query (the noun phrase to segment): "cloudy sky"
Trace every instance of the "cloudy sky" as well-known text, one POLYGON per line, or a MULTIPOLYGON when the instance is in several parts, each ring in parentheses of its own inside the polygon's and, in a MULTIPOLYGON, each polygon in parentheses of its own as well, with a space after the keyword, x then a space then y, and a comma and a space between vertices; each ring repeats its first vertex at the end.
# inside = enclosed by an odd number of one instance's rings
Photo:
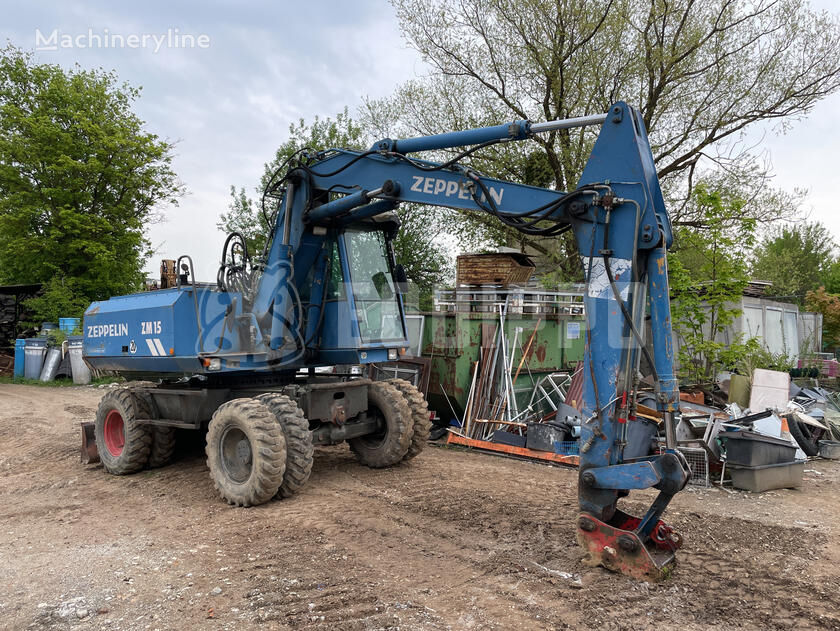
MULTIPOLYGON (((19 3, 4 10, 0 28, 0 43, 7 41, 31 51, 54 33, 75 36, 92 32, 128 35, 205 35, 205 47, 176 48, 163 45, 155 52, 155 41, 149 38, 145 47, 116 49, 75 47, 36 51, 38 61, 114 69, 122 79, 144 88, 136 109, 152 131, 178 143, 174 167, 189 191, 178 207, 167 209, 167 222, 152 226, 149 235, 156 250, 148 270, 156 276, 159 259, 191 253, 200 279, 214 279, 223 237, 216 227, 219 213, 227 208, 231 184, 252 189, 277 146, 287 138, 289 124, 301 118, 333 116, 347 105, 352 112, 364 96, 388 96, 401 81, 425 72, 420 58, 402 42, 394 12, 386 0, 311 0, 307 2, 164 2, 149 0, 140 3, 74 2, 46 1, 19 3)), ((821 103, 806 120, 795 124, 783 137, 770 130, 755 130, 774 167, 777 187, 809 189, 805 207, 811 218, 825 222, 840 242, 840 216, 834 188, 836 151, 840 144, 840 130, 833 119, 840 107, 840 94, 821 103)), ((811 5, 839 12, 832 0, 817 0, 811 5)))

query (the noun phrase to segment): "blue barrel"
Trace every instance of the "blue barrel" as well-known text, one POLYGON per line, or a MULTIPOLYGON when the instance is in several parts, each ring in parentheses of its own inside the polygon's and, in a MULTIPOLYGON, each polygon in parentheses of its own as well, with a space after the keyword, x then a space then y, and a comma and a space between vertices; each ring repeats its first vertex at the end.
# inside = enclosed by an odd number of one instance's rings
POLYGON ((25 339, 24 352, 25 356, 24 377, 31 379, 39 379, 44 362, 47 348, 47 339, 42 337, 25 339))
POLYGON ((54 323, 48 322, 43 322, 39 334, 41 336, 46 336, 49 332, 49 331, 58 329, 58 325, 54 323))
POLYGON ((73 335, 74 331, 80 327, 81 318, 59 318, 59 328, 68 336, 73 335))
POLYGON ((25 339, 16 339, 15 344, 14 369, 14 378, 24 377, 25 367, 25 339))

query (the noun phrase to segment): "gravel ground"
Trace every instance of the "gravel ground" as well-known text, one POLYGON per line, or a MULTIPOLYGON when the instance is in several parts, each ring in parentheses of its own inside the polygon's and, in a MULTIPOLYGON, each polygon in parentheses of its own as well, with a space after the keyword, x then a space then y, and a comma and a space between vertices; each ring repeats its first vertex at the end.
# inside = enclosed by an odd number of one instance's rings
MULTIPOLYGON (((298 496, 249 509, 230 508, 216 496, 205 465, 201 435, 184 434, 175 464, 127 477, 108 476, 99 466, 79 464, 79 422, 92 419, 103 390, 95 388, 42 388, 0 384, 0 629, 422 629, 840 629, 840 554, 836 494, 840 465, 829 461, 809 462, 803 488, 762 494, 694 489, 679 494, 665 518, 686 537, 673 577, 661 584, 646 584, 582 565, 573 530, 576 507, 576 471, 445 448, 430 448, 413 461, 392 469, 372 470, 359 466, 345 446, 317 450, 313 478, 298 496)), ((641 512, 654 494, 638 493, 627 505, 641 512)))

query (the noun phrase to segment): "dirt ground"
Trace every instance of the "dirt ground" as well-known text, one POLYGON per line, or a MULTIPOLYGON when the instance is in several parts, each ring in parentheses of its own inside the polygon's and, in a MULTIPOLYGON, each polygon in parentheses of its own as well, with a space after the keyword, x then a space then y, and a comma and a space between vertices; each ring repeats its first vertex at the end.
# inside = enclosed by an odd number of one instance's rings
MULTIPOLYGON (((840 511, 836 502, 840 465, 825 460, 809 463, 803 488, 762 494, 695 489, 679 494, 666 517, 686 538, 673 577, 661 584, 647 584, 582 565, 573 529, 576 512, 576 471, 432 446, 411 463, 383 471, 360 467, 345 446, 317 450, 313 476, 301 495, 248 510, 226 506, 215 494, 204 461, 200 436, 187 435, 175 464, 124 478, 107 475, 100 466, 79 464, 79 421, 92 420, 102 388, 38 388, 0 384, 0 628, 19 629, 421 629, 840 629, 840 511)), ((628 507, 641 512, 652 494, 637 494, 628 507)))

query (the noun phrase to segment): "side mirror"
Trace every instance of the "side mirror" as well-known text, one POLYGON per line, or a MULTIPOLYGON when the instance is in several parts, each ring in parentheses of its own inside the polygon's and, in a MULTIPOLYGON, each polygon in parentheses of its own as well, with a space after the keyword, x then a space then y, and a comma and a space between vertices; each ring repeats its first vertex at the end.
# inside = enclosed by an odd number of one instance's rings
POLYGON ((407 293, 408 287, 408 281, 404 266, 401 264, 397 264, 394 268, 394 280, 396 285, 397 291, 401 294, 407 293))

